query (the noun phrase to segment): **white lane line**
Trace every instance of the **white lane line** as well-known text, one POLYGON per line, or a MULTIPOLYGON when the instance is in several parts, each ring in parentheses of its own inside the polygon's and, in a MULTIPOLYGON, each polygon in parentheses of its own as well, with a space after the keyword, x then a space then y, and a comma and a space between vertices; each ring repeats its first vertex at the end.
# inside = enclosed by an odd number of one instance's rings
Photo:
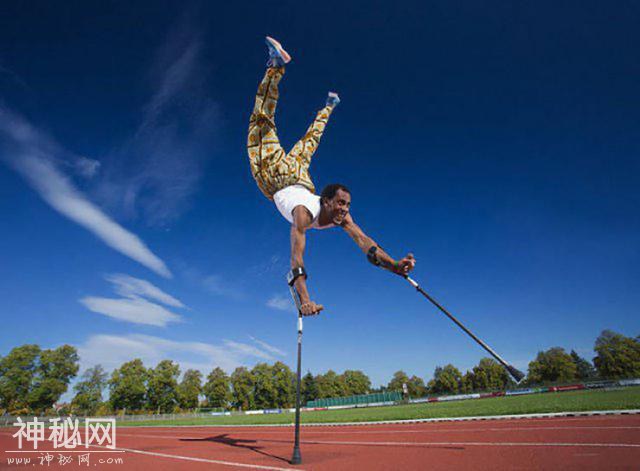
POLYGON ((497 428, 475 429, 463 430, 465 429, 449 429, 450 432, 460 432, 471 431, 475 432, 492 431, 498 432, 501 431, 525 431, 556 430, 619 430, 629 430, 640 429, 640 426, 564 426, 557 426, 555 427, 511 427, 497 428))
POLYGON ((330 441, 302 440, 300 444, 323 444, 361 446, 395 446, 408 447, 453 446, 494 446, 499 447, 503 446, 510 447, 594 447, 629 448, 640 448, 640 444, 622 443, 589 443, 535 442, 372 442, 350 441, 330 441))
MULTIPOLYGON (((365 431, 361 430, 347 431, 306 431, 302 433, 311 435, 322 434, 334 435, 341 434, 353 435, 364 434, 392 434, 451 433, 468 433, 498 432, 505 431, 510 432, 556 430, 570 430, 574 431, 591 430, 640 430, 640 426, 582 426, 574 427, 569 426, 565 427, 523 427, 519 428, 515 427, 495 428, 459 429, 417 430, 391 430, 365 431)), ((198 435, 158 435, 122 433, 121 432, 117 436, 122 436, 138 438, 185 439, 197 439, 205 437, 208 434, 198 435)), ((275 431, 262 431, 254 432, 243 430, 229 432, 235 434, 254 434, 258 433, 263 436, 266 435, 291 435, 291 432, 275 431)))
MULTIPOLYGON (((498 422, 493 428, 461 428, 468 424, 448 424, 460 427, 453 428, 440 428, 445 424, 428 424, 428 428, 424 428, 427 424, 394 424, 404 427, 400 429, 388 429, 382 428, 376 429, 374 425, 366 427, 358 427, 348 430, 339 430, 336 426, 327 431, 325 427, 317 428, 305 428, 302 433, 317 434, 364 434, 387 433, 427 433, 444 431, 449 432, 476 431, 524 430, 565 429, 640 429, 640 425, 570 425, 528 426, 535 423, 546 424, 554 424, 556 420, 529 420, 525 421, 498 422), (366 428, 370 430, 362 430, 366 428)), ((135 430, 148 431, 158 434, 176 434, 184 430, 185 433, 204 433, 265 434, 280 434, 287 435, 291 434, 292 430, 274 429, 259 429, 251 430, 243 428, 212 429, 207 427, 199 429, 185 429, 178 427, 164 430, 156 429, 152 430, 134 427, 118 428, 130 432, 135 430)), ((584 424, 586 419, 575 419, 584 424)), ((566 422, 570 419, 563 419, 562 422, 566 422)))
MULTIPOLYGON (((187 456, 177 455, 155 452, 126 448, 117 447, 116 450, 119 450, 136 454, 146 455, 158 457, 176 459, 180 460, 213 464, 218 464, 228 466, 254 469, 278 471, 304 471, 299 468, 285 468, 259 465, 242 463, 217 460, 187 456)), ((101 448, 105 448, 107 447, 96 445, 89 445, 92 446, 101 448)))

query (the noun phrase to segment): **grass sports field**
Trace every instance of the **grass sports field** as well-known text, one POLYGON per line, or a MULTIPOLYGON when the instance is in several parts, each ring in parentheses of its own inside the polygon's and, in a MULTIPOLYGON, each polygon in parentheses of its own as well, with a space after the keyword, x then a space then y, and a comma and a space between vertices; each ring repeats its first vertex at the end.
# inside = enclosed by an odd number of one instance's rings
MULTIPOLYGON (((446 402, 415 404, 381 407, 305 412, 301 414, 302 423, 322 423, 355 422, 432 418, 499 415, 578 411, 640 409, 640 387, 629 387, 624 389, 614 390, 573 391, 569 392, 536 394, 525 396, 513 396, 446 402)), ((294 422, 294 414, 290 413, 274 414, 223 416, 206 418, 123 422, 121 425, 247 425, 258 424, 286 424, 294 422)))

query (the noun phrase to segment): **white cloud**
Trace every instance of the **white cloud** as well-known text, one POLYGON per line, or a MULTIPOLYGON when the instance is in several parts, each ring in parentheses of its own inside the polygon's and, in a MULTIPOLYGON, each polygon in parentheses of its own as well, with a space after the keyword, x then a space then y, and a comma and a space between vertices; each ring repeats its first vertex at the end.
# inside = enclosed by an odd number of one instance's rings
POLYGON ((180 300, 164 292, 150 282, 124 274, 114 274, 106 276, 107 281, 111 282, 115 291, 124 298, 108 298, 91 296, 82 298, 78 301, 92 311, 120 320, 134 323, 164 327, 171 322, 178 322, 183 318, 160 305, 143 298, 147 298, 174 307, 186 307, 180 300))
POLYGON ((286 352, 261 340, 256 338, 252 336, 249 336, 250 339, 261 347, 265 350, 273 354, 280 356, 286 356, 286 352))
POLYGON ((160 51, 156 59, 155 68, 161 67, 161 71, 155 92, 145 107, 144 118, 138 130, 138 134, 155 125, 165 111, 180 94, 185 92, 190 83, 194 79, 193 74, 198 67, 198 63, 201 46, 198 38, 184 31, 176 31, 168 40, 160 51))
POLYGON ((6 76, 9 80, 15 84, 19 85, 21 89, 30 91, 31 89, 23 79, 18 75, 11 70, 7 68, 0 65, 0 76, 6 76))
POLYGON ((248 268, 247 271, 256 277, 262 277, 281 274, 283 279, 288 267, 289 262, 287 258, 275 253, 269 259, 261 262, 248 268))
POLYGON ((267 306, 278 310, 287 311, 291 311, 295 312, 296 310, 293 304, 293 300, 289 297, 281 296, 283 295, 276 294, 269 299, 266 304, 267 306))
POLYGON ((211 97, 211 88, 206 82, 208 71, 202 58, 202 43, 196 26, 188 17, 170 34, 154 60, 149 75, 152 91, 148 101, 142 110, 139 124, 130 137, 106 156, 100 177, 94 190, 96 197, 109 206, 130 218, 142 217, 147 223, 157 226, 164 226, 174 220, 187 208, 204 170, 205 164, 215 152, 214 138, 217 130, 218 116, 218 106, 211 97))
POLYGON ((219 296, 223 296, 237 300, 246 299, 246 291, 240 282, 232 282, 218 274, 204 274, 200 269, 188 264, 182 260, 176 260, 177 269, 181 276, 190 284, 211 294, 219 296))
POLYGON ((213 274, 207 276, 202 280, 202 284, 207 291, 213 294, 238 299, 242 299, 244 296, 241 290, 233 286, 228 282, 224 280, 222 276, 213 274))
POLYGON ((196 369, 202 371, 206 376, 214 367, 220 367, 229 373, 238 366, 251 366, 258 360, 266 360, 264 352, 241 343, 225 341, 223 345, 218 345, 199 342, 184 342, 171 340, 153 336, 134 334, 122 336, 100 334, 89 337, 86 342, 78 347, 80 359, 81 372, 99 363, 108 371, 118 368, 125 362, 138 358, 142 360, 147 367, 155 366, 158 362, 164 359, 170 359, 179 363, 183 372, 187 369, 196 369))
POLYGON ((257 347, 229 340, 224 340, 224 345, 231 350, 247 356, 251 356, 259 358, 270 361, 275 359, 272 355, 268 353, 263 351, 257 347))
POLYGON ((110 247, 138 262, 162 276, 170 278, 171 274, 165 263, 150 250, 139 237, 120 226, 86 198, 55 165, 56 156, 65 152, 54 142, 35 129, 22 118, 0 106, 0 143, 2 147, 0 156, 26 180, 50 206, 61 214, 90 231, 110 247))
POLYGON ((86 178, 93 178, 97 173, 99 169, 101 164, 99 161, 85 157, 78 157, 73 164, 76 172, 80 175, 86 178))
POLYGON ((185 307, 181 301, 163 291, 148 281, 130 276, 125 274, 113 274, 106 277, 107 281, 111 282, 114 286, 116 292, 120 295, 129 298, 140 296, 158 301, 166 305, 180 308, 185 307))
POLYGON ((164 327, 170 322, 177 322, 181 320, 181 316, 173 313, 161 306, 141 298, 117 298, 85 297, 78 301, 91 311, 106 315, 115 319, 134 323, 164 327))

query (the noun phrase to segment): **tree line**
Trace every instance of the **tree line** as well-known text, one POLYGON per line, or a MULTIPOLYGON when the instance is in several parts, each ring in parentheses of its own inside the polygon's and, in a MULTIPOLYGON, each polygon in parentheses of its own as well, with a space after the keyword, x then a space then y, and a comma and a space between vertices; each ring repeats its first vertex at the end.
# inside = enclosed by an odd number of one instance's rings
MULTIPOLYGON (((103 415, 115 413, 170 413, 193 410, 199 407, 245 410, 293 407, 295 399, 295 375, 286 364, 279 362, 273 364, 259 363, 252 368, 238 367, 230 375, 217 366, 205 377, 199 370, 189 369, 182 374, 178 364, 170 360, 162 360, 153 368, 147 368, 139 358, 123 364, 109 374, 99 365, 87 369, 74 387, 74 398, 59 413, 86 415, 103 415), (108 391, 108 399, 103 398, 104 391, 108 391)), ((422 397, 428 394, 445 394, 503 390, 515 386, 507 373, 494 359, 482 358, 478 364, 464 374, 452 364, 436 367, 433 377, 427 384, 421 377, 397 371, 387 385, 372 389, 369 377, 360 370, 347 370, 340 374, 332 370, 317 375, 307 372, 302 379, 301 392, 303 404, 310 400, 387 391, 406 392, 409 397, 422 397)), ((39 414, 50 413, 79 371, 79 358, 75 348, 67 345, 45 351, 36 345, 24 345, 12 349, 7 356, 0 358, 0 413, 23 414, 39 414)), ((605 329, 595 342, 593 364, 573 351, 568 353, 560 346, 539 352, 528 368, 527 385, 635 377, 640 377, 640 337, 632 338, 605 329)))

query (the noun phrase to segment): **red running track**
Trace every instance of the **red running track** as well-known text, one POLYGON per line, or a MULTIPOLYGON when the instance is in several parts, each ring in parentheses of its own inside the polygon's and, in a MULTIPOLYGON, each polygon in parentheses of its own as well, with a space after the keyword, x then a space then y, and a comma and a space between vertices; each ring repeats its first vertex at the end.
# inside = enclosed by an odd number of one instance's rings
MULTIPOLYGON (((91 447, 90 467, 94 469, 129 470, 202 470, 283 469, 339 471, 344 470, 456 470, 627 469, 640 469, 640 415, 475 421, 328 427, 324 426, 303 427, 301 435, 302 465, 289 465, 292 449, 293 429, 289 427, 193 427, 153 428, 117 427, 117 447, 120 453, 103 453, 101 448, 91 447), (115 457, 123 461, 114 465, 115 457)), ((64 450, 52 450, 50 444, 39 443, 39 451, 20 454, 22 458, 30 457, 32 461, 28 466, 8 462, 19 455, 6 450, 17 450, 17 439, 11 436, 18 428, 0 429, 1 469, 39 469, 42 451, 49 449, 54 457, 48 468, 87 469, 86 465, 78 466, 76 453, 72 463, 63 466, 56 462, 64 450)))

